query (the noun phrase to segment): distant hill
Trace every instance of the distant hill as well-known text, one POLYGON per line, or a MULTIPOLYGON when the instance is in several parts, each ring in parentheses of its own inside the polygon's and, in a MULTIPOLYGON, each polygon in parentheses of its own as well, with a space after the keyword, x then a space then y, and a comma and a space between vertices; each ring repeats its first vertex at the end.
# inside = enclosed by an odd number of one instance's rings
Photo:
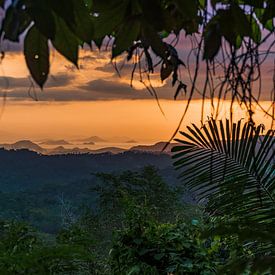
POLYGON ((51 149, 47 149, 46 155, 56 155, 75 154, 93 154, 108 153, 117 154, 126 151, 125 149, 114 147, 106 147, 98 149, 92 150, 88 148, 80 148, 76 147, 71 149, 72 148, 65 148, 62 146, 58 146, 58 147, 51 149))
POLYGON ((10 150, 0 149, 0 191, 13 189, 17 190, 29 188, 37 188, 45 183, 49 182, 53 183, 61 180, 69 183, 75 179, 91 177, 91 172, 117 172, 129 169, 138 169, 148 165, 153 165, 157 167, 161 170, 166 169, 173 171, 172 161, 169 155, 165 154, 157 154, 145 152, 131 151, 127 151, 116 154, 107 153, 89 154, 46 155, 38 154, 25 149, 21 150, 10 150))
POLYGON ((11 144, 0 144, 0 148, 3 148, 7 150, 14 150, 27 149, 31 151, 35 151, 35 152, 43 154, 47 152, 47 150, 41 147, 35 143, 29 140, 21 140, 11 144))
POLYGON ((106 140, 101 138, 101 137, 96 136, 92 136, 87 138, 76 140, 83 143, 94 142, 92 143, 103 142, 107 142, 106 140))
POLYGON ((1 219, 15 219, 23 220, 46 232, 51 233, 57 232, 61 227, 62 223, 60 198, 72 205, 73 209, 77 209, 86 205, 89 207, 95 207, 96 201, 96 194, 92 190, 99 182, 94 173, 104 172, 111 173, 117 173, 127 170, 138 170, 147 165, 152 165, 156 166, 167 183, 172 184, 177 184, 177 175, 172 166, 172 161, 169 155, 149 153, 134 151, 136 152, 128 151, 116 154, 107 153, 87 154, 47 155, 38 154, 25 149, 23 150, 8 150, 0 149, 0 215, 1 219))
POLYGON ((82 144, 87 145, 95 145, 95 142, 91 141, 89 142, 85 142, 82 144))
POLYGON ((128 140, 124 143, 139 143, 135 140, 128 140))
MULTIPOLYGON (((162 152, 162 151, 166 144, 166 142, 159 142, 155 144, 151 145, 142 145, 134 146, 129 149, 125 149, 117 147, 105 147, 98 149, 81 148, 77 147, 71 148, 66 148, 61 145, 54 148, 49 149, 44 148, 33 142, 28 140, 23 140, 12 144, 0 144, 0 148, 1 147, 8 150, 12 150, 26 149, 42 154, 46 155, 50 155, 77 154, 92 154, 109 153, 116 154, 121 153, 127 151, 136 151, 156 153, 165 153, 170 154, 171 152, 171 148, 176 145, 176 143, 172 143, 168 145, 166 149, 162 152)), ((51 142, 43 142, 44 145, 55 145, 58 140, 51 142)), ((65 139, 63 143, 66 143, 65 139)), ((59 140, 62 141, 64 140, 59 140)))
POLYGON ((158 153, 164 152, 170 154, 171 154, 171 148, 178 144, 176 143, 172 143, 168 144, 168 145, 164 151, 163 150, 165 147, 167 143, 165 142, 158 142, 158 143, 151 145, 140 145, 134 146, 130 148, 130 151, 135 151, 152 152, 160 152, 158 153))
POLYGON ((79 147, 71 148, 66 148, 62 146, 59 146, 52 149, 47 149, 47 155, 56 155, 73 154, 84 154, 91 153, 91 150, 88 148, 77 148, 79 147))
POLYGON ((47 140, 39 143, 41 144, 39 145, 70 145, 72 144, 65 140, 47 140))
POLYGON ((128 151, 127 150, 122 148, 114 147, 106 147, 102 148, 94 150, 90 150, 92 154, 107 153, 118 154, 124 152, 128 151))

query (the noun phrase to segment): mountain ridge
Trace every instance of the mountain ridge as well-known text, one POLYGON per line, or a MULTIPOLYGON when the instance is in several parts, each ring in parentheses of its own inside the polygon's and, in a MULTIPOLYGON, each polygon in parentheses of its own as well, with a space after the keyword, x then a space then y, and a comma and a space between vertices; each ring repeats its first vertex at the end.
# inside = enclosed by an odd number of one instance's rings
POLYGON ((109 153, 116 154, 128 151, 153 152, 151 153, 163 153, 170 154, 171 152, 171 148, 177 143, 170 143, 164 151, 163 150, 167 142, 158 142, 154 144, 150 145, 139 145, 131 147, 128 149, 126 149, 114 146, 108 146, 97 149, 81 148, 77 147, 71 148, 66 148, 61 145, 54 148, 44 148, 36 143, 29 140, 21 140, 14 143, 8 144, 9 143, 1 144, 0 143, 0 147, 9 150, 16 150, 25 149, 36 152, 40 154, 47 155, 51 155, 74 154, 92 154, 109 153))

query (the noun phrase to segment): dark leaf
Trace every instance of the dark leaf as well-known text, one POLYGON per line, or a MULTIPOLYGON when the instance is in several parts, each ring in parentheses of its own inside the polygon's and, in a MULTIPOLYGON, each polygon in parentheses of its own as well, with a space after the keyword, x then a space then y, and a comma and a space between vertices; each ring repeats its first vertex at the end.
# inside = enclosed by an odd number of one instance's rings
POLYGON ((7 9, 5 17, 3 20, 2 24, 1 33, 5 32, 4 33, 4 38, 18 43, 20 34, 22 34, 29 25, 31 22, 30 18, 28 16, 25 12, 26 11, 19 10, 15 7, 11 6, 7 9))
POLYGON ((198 1, 180 0, 175 0, 175 2, 181 12, 184 16, 186 18, 194 19, 197 15, 198 5, 198 1))
POLYGON ((163 81, 170 76, 170 75, 174 70, 174 66, 168 61, 163 61, 161 68, 161 73, 160 71, 161 76, 161 80, 163 81))
POLYGON ((80 41, 79 40, 71 31, 65 23, 63 19, 59 17, 56 16, 55 19, 56 29, 56 33, 55 37, 52 41, 53 45, 56 49, 58 51, 71 62, 77 66, 78 58, 79 45, 80 41))
POLYGON ((77 36, 82 40, 87 43, 90 44, 92 39, 93 39, 94 33, 94 26, 93 19, 92 15, 89 10, 85 5, 83 1, 79 0, 74 0, 74 8, 75 20, 75 24, 69 25, 76 36, 77 36))
POLYGON ((131 47, 133 43, 137 38, 140 32, 140 22, 137 20, 131 20, 122 25, 117 34, 114 43, 112 50, 112 58, 114 58, 119 55, 130 47, 131 47))
POLYGON ((145 55, 148 68, 148 71, 152 73, 154 72, 154 68, 152 58, 147 48, 144 48, 144 51, 145 55))
POLYGON ((91 9, 93 4, 93 0, 84 0, 84 2, 86 6, 90 11, 91 9))
POLYGON ((3 8, 5 7, 5 4, 6 0, 0 0, 0 7, 3 8))
POLYGON ((151 47, 155 54, 163 58, 166 58, 167 53, 167 49, 165 44, 162 40, 157 32, 149 25, 143 25, 142 28, 142 35, 143 33, 142 42, 145 48, 146 47, 151 47))
POLYGON ((206 27, 204 34, 204 52, 203 59, 209 60, 212 61, 219 51, 221 44, 221 36, 219 32, 219 26, 217 22, 213 21, 212 22, 210 21, 206 27))
POLYGON ((177 68, 175 69, 174 70, 172 77, 172 86, 174 87, 175 84, 178 79, 177 68))
POLYGON ((57 1, 53 0, 49 0, 50 4, 54 12, 64 20, 67 25, 71 30, 78 38, 84 42, 90 43, 93 38, 94 30, 93 21, 93 17, 88 7, 83 0, 61 0, 57 1))
POLYGON ((105 9, 94 19, 95 25, 95 37, 98 38, 105 37, 106 35, 110 35, 120 26, 124 19, 126 12, 127 5, 126 4, 127 1, 119 1, 118 3, 114 2, 112 4, 111 2, 109 6, 103 6, 107 9, 105 11, 105 9))
POLYGON ((131 60, 135 50, 140 46, 140 43, 137 43, 133 45, 128 49, 127 61, 130 61, 131 60))
POLYGON ((47 2, 50 8, 59 16, 65 21, 67 25, 75 25, 76 23, 75 13, 74 8, 74 4, 75 0, 58 0, 60 1, 52 0, 47 0, 47 2))
POLYGON ((51 8, 47 5, 45 1, 41 1, 37 2, 38 1, 32 1, 30 5, 27 5, 26 10, 30 17, 35 23, 37 29, 46 37, 50 39, 53 39, 55 35, 55 21, 51 8))
POLYGON ((97 13, 101 13, 106 11, 107 10, 111 9, 119 5, 122 1, 120 0, 103 0, 105 1, 99 0, 93 0, 92 6, 93 12, 97 13))
POLYGON ((24 53, 27 65, 32 77, 38 85, 42 88, 47 79, 49 71, 49 52, 48 41, 38 30, 34 25, 28 32, 25 38, 24 43, 24 53))
POLYGON ((275 2, 271 0, 272 1, 267 1, 267 5, 265 9, 264 8, 264 12, 261 19, 261 23, 264 25, 266 25, 266 24, 269 20, 273 20, 273 19, 275 15, 275 2))
POLYGON ((185 93, 186 95, 187 91, 187 85, 181 82, 180 83, 177 88, 176 92, 174 96, 175 101, 176 100, 181 90, 183 90, 185 93))
POLYGON ((106 36, 102 37, 94 38, 93 41, 98 48, 99 49, 101 49, 102 44, 105 37, 106 36))
MULTIPOLYGON (((144 18, 144 22, 153 29, 157 32, 162 33, 165 28, 165 12, 161 4, 161 1, 157 0, 149 0, 151 1, 145 0, 141 0, 138 2, 140 2, 142 13, 142 17, 144 18)), ((135 0, 134 0, 132 1, 137 1, 135 0)))
POLYGON ((252 18, 250 19, 251 21, 251 37, 255 43, 259 44, 261 41, 261 30, 256 20, 254 19, 256 18, 252 18))

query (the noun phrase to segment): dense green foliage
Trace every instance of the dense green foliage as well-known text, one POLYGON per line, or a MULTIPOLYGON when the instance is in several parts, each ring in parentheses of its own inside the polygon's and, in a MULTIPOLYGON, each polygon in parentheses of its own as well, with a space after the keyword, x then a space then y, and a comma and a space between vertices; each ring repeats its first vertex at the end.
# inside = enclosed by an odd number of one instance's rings
MULTIPOLYGON (((121 274, 161 274, 165 274, 170 270, 180 274, 183 272, 207 274, 212 274, 220 264, 226 262, 230 257, 228 247, 222 248, 222 242, 218 239, 207 241, 200 237, 202 230, 203 218, 201 210, 196 206, 187 205, 181 202, 178 192, 172 187, 167 186, 154 167, 145 167, 142 171, 138 172, 127 171, 117 175, 102 173, 97 175, 104 182, 95 188, 98 194, 98 210, 92 211, 88 209, 76 220, 68 220, 63 229, 55 236, 46 235, 34 231, 26 225, 16 222, 6 222, 1 224, 1 236, 0 265, 2 274, 121 274)), ((241 247, 237 248, 242 251, 241 247)))
MULTIPOLYGON (((114 274, 211 274, 215 274, 219 266, 225 263, 236 250, 236 245, 233 250, 229 243, 223 242, 218 238, 214 240, 201 238, 202 226, 198 220, 186 221, 179 221, 175 223, 160 223, 153 219, 144 208, 132 209, 128 222, 128 226, 123 230, 118 231, 111 253, 111 266, 114 274)), ((242 248, 238 247, 241 255, 242 248)))
MULTIPOLYGON (((25 150, 11 151, 2 150, 0 152, 1 171, 0 176, 0 219, 4 220, 11 219, 15 219, 27 222, 41 231, 48 233, 57 233, 63 226, 63 215, 69 208, 75 220, 83 212, 85 208, 95 208, 97 203, 97 192, 93 189, 100 184, 101 180, 90 172, 107 173, 119 173, 124 170, 137 170, 144 165, 153 165, 158 167, 160 174, 166 182, 170 182, 175 186, 178 182, 172 164, 170 157, 165 154, 140 153, 128 152, 113 155, 111 154, 101 154, 97 155, 87 154, 76 154, 57 156, 46 156, 25 150)), ((184 195, 185 199, 189 199, 189 195, 184 195)))
POLYGON ((101 173, 96 174, 100 181, 93 191, 97 193, 97 209, 85 208, 78 217, 73 219, 69 209, 67 209, 64 226, 56 235, 42 234, 21 223, 15 222, 1 222, 0 259, 1 274, 169 274, 215 274, 221 269, 223 274, 231 274, 232 270, 236 270, 248 272, 250 268, 247 264, 247 259, 252 260, 252 268, 256 271, 267 271, 271 264, 272 257, 268 251, 272 250, 271 241, 269 231, 257 233, 255 223, 250 230, 235 218, 234 223, 228 216, 212 217, 196 205, 185 204, 182 200, 180 190, 165 183, 154 167, 149 166, 138 172, 127 171, 115 174, 101 173), (265 265, 260 269, 253 259, 264 261, 265 265), (237 232, 236 227, 232 230, 236 222, 239 227, 237 232), (249 240, 245 234, 250 234, 249 240), (240 260, 236 265, 236 259, 240 260))
POLYGON ((60 243, 58 244, 52 245, 42 242, 42 238, 28 226, 20 223, 7 223, 1 222, 0 229, 1 240, 0 243, 0 273, 3 274, 72 274, 78 271, 86 271, 86 274, 91 274, 93 270, 93 259, 92 254, 88 253, 79 245, 69 245, 60 243))

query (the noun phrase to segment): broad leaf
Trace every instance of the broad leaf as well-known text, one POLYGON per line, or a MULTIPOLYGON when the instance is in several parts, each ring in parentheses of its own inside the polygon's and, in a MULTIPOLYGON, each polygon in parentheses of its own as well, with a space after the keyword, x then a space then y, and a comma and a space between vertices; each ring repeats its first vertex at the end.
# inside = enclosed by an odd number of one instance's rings
POLYGON ((49 3, 55 13, 59 16, 65 21, 67 25, 76 36, 84 42, 90 43, 93 37, 94 30, 93 21, 93 17, 88 7, 83 0, 61 0, 57 1, 53 0, 50 0, 49 3))
POLYGON ((37 84, 42 88, 47 79, 49 71, 49 51, 48 42, 47 38, 39 32, 37 28, 34 25, 28 32, 25 38, 24 43, 24 53, 26 62, 31 75, 37 84))
POLYGON ((15 42, 19 42, 19 37, 31 23, 31 20, 25 12, 12 6, 11 6, 7 9, 5 17, 3 20, 1 29, 1 33, 4 33, 4 38, 15 42))
POLYGON ((130 20, 121 26, 116 36, 112 50, 112 58, 114 58, 119 55, 123 52, 127 50, 133 43, 137 39, 140 32, 140 22, 137 20, 130 20))
POLYGON ((163 81, 170 76, 173 71, 174 71, 174 68, 173 63, 172 65, 169 61, 167 62, 164 61, 162 64, 161 69, 161 80, 163 81))
POLYGON ((55 16, 56 31, 56 35, 52 41, 53 45, 56 49, 58 51, 71 62, 77 66, 78 59, 79 43, 80 42, 77 38, 71 31, 66 24, 63 19, 57 16, 55 16))
POLYGON ((0 0, 0 7, 3 8, 4 8, 6 0, 0 0))
POLYGON ((167 53, 166 52, 167 50, 166 45, 162 40, 160 37, 160 35, 154 31, 154 30, 151 26, 144 23, 142 27, 142 42, 145 48, 151 47, 155 54, 163 58, 166 58, 167 53))
POLYGON ((214 17, 213 21, 210 21, 206 27, 204 34, 204 51, 203 58, 212 61, 218 53, 221 46, 221 36, 219 30, 219 26, 214 17))
POLYGON ((111 35, 121 24, 123 22, 127 7, 127 2, 115 1, 117 2, 110 3, 110 5, 106 7, 103 4, 103 3, 97 3, 103 1, 96 1, 97 5, 97 6, 92 8, 97 12, 99 11, 102 13, 99 13, 97 17, 94 18, 95 26, 95 38, 103 38, 107 35, 111 35), (101 7, 100 5, 99 10, 95 8, 101 4, 104 6, 101 7), (107 9, 105 10, 100 10, 104 8, 104 7, 107 9))
POLYGON ((32 1, 29 3, 31 4, 26 6, 26 11, 34 22, 37 29, 46 37, 50 39, 53 39, 55 35, 55 22, 54 18, 53 13, 50 6, 49 6, 45 0, 42 1, 32 1))

